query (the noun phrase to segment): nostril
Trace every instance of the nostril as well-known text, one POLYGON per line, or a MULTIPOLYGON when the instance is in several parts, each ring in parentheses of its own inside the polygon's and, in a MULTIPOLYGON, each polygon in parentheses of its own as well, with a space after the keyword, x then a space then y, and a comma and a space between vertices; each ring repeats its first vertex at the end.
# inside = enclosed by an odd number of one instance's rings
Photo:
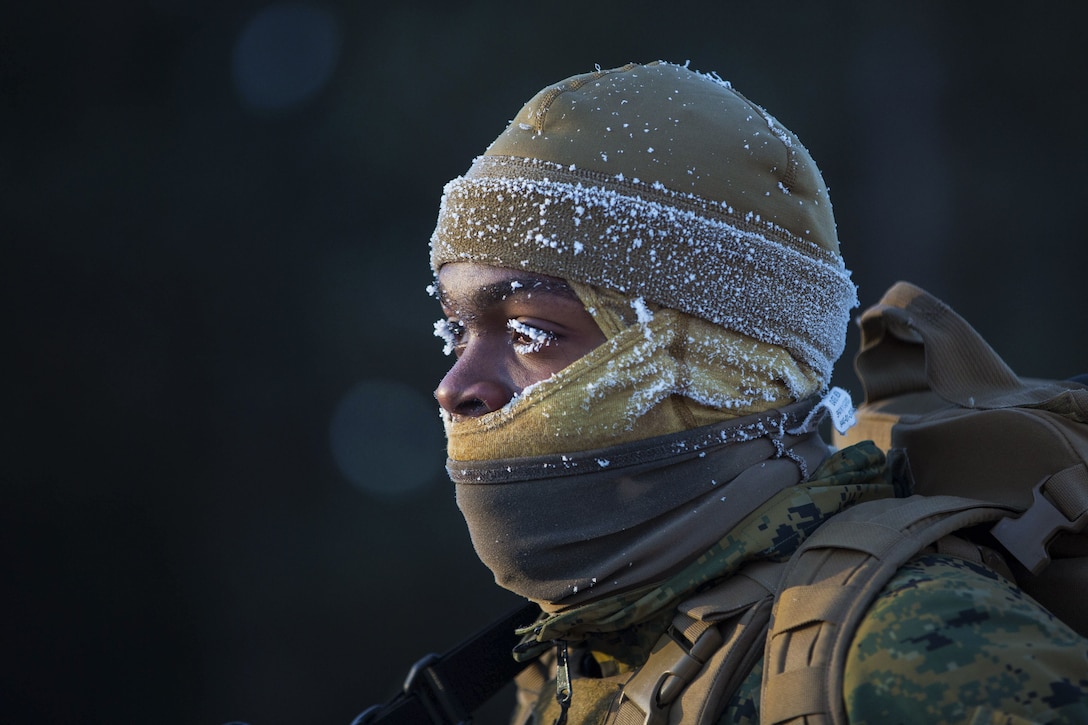
POLYGON ((491 411, 488 405, 482 399, 473 397, 459 402, 454 408, 453 412, 457 415, 469 417, 475 417, 483 415, 491 411))
POLYGON ((460 377, 451 371, 435 391, 435 398, 446 412, 456 416, 467 417, 477 417, 501 409, 511 398, 513 393, 504 386, 494 381, 478 381, 467 384, 462 384, 460 377))

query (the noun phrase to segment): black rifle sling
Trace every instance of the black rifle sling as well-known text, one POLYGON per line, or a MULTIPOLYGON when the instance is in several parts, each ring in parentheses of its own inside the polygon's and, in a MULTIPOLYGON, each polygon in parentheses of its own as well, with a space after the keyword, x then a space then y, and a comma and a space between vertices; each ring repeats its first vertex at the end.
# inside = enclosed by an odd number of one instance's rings
POLYGON ((470 722, 472 713, 498 692, 530 663, 514 661, 512 650, 520 639, 514 630, 534 621, 540 612, 538 605, 530 602, 509 613, 442 655, 429 654, 413 665, 404 683, 403 690, 386 703, 368 708, 353 721, 351 725, 417 725, 424 723, 451 725, 470 722))

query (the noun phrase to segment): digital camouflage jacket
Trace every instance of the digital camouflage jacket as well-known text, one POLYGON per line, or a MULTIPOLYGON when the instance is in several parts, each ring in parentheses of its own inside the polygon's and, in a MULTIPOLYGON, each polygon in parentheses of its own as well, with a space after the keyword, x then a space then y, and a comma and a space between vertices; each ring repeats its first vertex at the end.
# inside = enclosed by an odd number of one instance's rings
MULTIPOLYGON (((844 674, 843 703, 849 723, 1014 723, 1088 723, 1088 642, 992 569, 947 555, 919 554, 903 566, 875 600, 854 636, 844 674)), ((834 454, 784 503, 778 498, 756 517, 758 525, 732 534, 702 559, 727 572, 755 559, 785 559, 813 530, 837 512, 865 497, 860 492, 866 485, 889 477, 881 451, 867 443, 834 454)), ((571 724, 606 722, 624 684, 635 673, 673 617, 672 608, 610 633, 591 634, 569 644, 569 665, 573 692, 566 719, 571 724)), ((518 703, 512 723, 554 725, 562 712, 556 701, 555 656, 549 652, 519 678, 518 703)), ((764 671, 759 660, 734 693, 719 716, 718 723, 757 725, 760 721, 760 690, 764 671)), ((696 577, 690 582, 693 593, 706 584, 706 578, 696 577)), ((677 588, 675 579, 662 586, 677 588)))

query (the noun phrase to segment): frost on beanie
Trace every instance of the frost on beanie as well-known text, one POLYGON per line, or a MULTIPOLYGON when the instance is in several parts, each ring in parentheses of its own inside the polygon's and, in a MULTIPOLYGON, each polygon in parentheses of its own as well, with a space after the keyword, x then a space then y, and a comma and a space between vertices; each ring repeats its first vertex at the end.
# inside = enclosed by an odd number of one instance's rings
MULTIPOLYGON (((783 386, 792 399, 827 388, 834 363, 843 351, 850 310, 857 304, 856 290, 841 259, 830 201, 818 168, 796 137, 763 109, 747 100, 720 78, 659 61, 574 76, 535 95, 465 174, 446 185, 431 245, 431 264, 436 273, 445 263, 465 261, 536 272, 572 281, 583 300, 591 289, 618 293, 624 300, 664 310, 654 326, 675 336, 682 317, 668 324, 672 312, 691 317, 704 329, 720 329, 732 340, 751 344, 760 365, 776 366, 781 350, 789 354, 793 383, 783 386)), ((481 419, 474 427, 495 434, 494 426, 481 419)), ((482 441, 456 446, 466 455, 482 441)))

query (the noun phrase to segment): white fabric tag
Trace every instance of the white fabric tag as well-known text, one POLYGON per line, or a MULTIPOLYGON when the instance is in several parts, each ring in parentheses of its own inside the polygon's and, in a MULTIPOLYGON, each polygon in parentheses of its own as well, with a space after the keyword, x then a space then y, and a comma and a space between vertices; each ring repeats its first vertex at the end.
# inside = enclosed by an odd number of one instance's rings
POLYGON ((824 407, 830 414, 832 423, 839 434, 844 434, 850 428, 856 424, 855 410, 849 392, 839 387, 832 387, 824 398, 818 403, 817 407, 824 407))
POLYGON ((856 424, 855 410, 849 392, 839 387, 832 387, 824 398, 815 405, 800 425, 789 432, 793 434, 814 430, 825 415, 830 414, 833 426, 840 434, 844 434, 851 427, 856 424))

